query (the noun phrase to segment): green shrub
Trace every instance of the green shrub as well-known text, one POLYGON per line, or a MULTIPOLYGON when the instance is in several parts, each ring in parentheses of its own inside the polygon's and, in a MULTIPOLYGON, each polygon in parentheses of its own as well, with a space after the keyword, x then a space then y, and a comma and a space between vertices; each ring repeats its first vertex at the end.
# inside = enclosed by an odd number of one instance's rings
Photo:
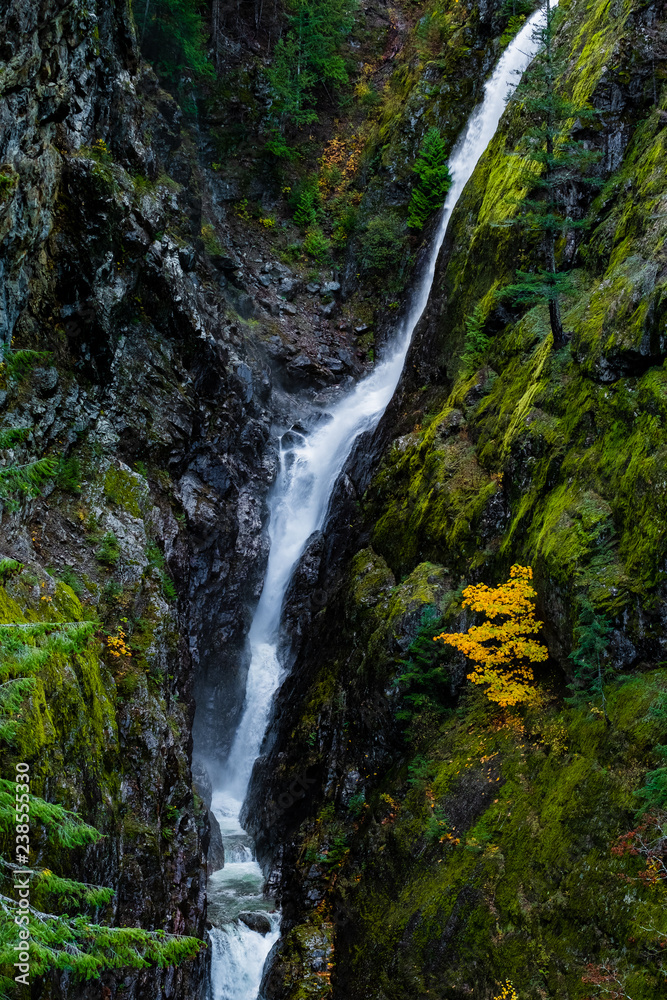
POLYGON ((201 236, 206 252, 211 256, 222 256, 224 252, 222 247, 215 233, 213 226, 209 223, 204 223, 201 228, 201 236))
POLYGON ((106 533, 102 539, 100 546, 96 552, 96 559, 103 565, 109 568, 115 567, 118 561, 120 556, 120 549, 117 538, 114 533, 111 531, 106 533))
POLYGON ((5 346, 0 355, 2 363, 0 370, 0 375, 6 375, 11 378, 20 380, 26 377, 33 369, 51 358, 50 352, 35 351, 28 349, 13 349, 5 346))
POLYGON ((508 17, 508 23, 501 36, 500 42, 503 47, 509 44, 524 24, 528 16, 533 13, 534 7, 530 0, 505 0, 501 10, 501 15, 508 17))
POLYGON ((433 814, 428 819, 425 832, 426 840, 431 841, 438 840, 451 830, 451 826, 442 808, 436 808, 433 814))
POLYGON ((0 203, 1 203, 8 199, 16 186, 18 182, 18 175, 14 173, 8 174, 0 171, 0 203))
POLYGON ((364 790, 351 797, 348 807, 350 813, 354 818, 358 818, 362 812, 366 803, 364 790))
POLYGON ((149 545, 145 552, 150 566, 162 570, 165 565, 164 555, 157 545, 153 543, 149 545))
POLYGON ((111 579, 106 584, 103 591, 103 597, 105 601, 108 604, 115 602, 121 595, 123 591, 122 586, 115 580, 111 579))
POLYGON ((2 558, 0 561, 0 582, 3 583, 10 579, 14 575, 18 574, 23 569, 24 564, 17 561, 11 558, 2 558))
POLYGON ((333 189, 337 188, 343 179, 344 175, 339 164, 335 163, 325 164, 322 166, 321 173, 322 178, 329 187, 333 189))
MULTIPOLYGON (((33 497, 39 495, 41 486, 56 474, 57 466, 56 460, 48 457, 21 464, 11 463, 0 468, 0 497, 6 505, 14 508, 18 507, 17 493, 33 497)), ((29 437, 30 429, 26 428, 11 428, 4 430, 0 430, 0 452, 23 442, 29 437)))
POLYGON ((166 600, 173 603, 179 598, 173 581, 169 575, 165 572, 162 576, 162 585, 163 595, 166 600))
POLYGON ((320 196, 316 178, 311 178, 303 185, 298 192, 295 200, 294 221, 303 228, 306 229, 316 223, 319 214, 320 204, 320 196))
POLYGON ((85 146, 81 148, 81 152, 93 159, 99 164, 105 166, 110 166, 113 162, 113 156, 104 139, 99 138, 90 146, 85 146))
POLYGON ((424 137, 413 170, 417 175, 418 179, 413 189, 408 212, 408 226, 420 231, 433 213, 441 208, 451 184, 451 177, 446 160, 446 149, 445 142, 436 128, 431 128, 424 137))
POLYGON ((329 258, 330 252, 330 242, 325 235, 320 227, 316 225, 311 225, 307 231, 303 246, 307 253, 320 263, 324 263, 329 258))
POLYGON ((349 238, 355 230, 357 221, 357 208, 348 200, 342 198, 333 204, 334 214, 334 228, 332 234, 332 244, 337 248, 341 248, 345 246, 349 238))
POLYGON ((162 552, 157 545, 151 544, 146 551, 149 565, 155 568, 160 572, 163 596, 170 602, 176 601, 178 596, 173 582, 167 571, 164 556, 162 552))
POLYGON ((588 597, 584 596, 579 599, 579 611, 574 633, 576 645, 568 657, 575 663, 573 682, 568 685, 572 695, 565 700, 568 704, 577 705, 599 698, 605 721, 609 724, 604 686, 615 672, 607 657, 612 620, 596 611, 588 597))
POLYGON ((206 55, 206 41, 204 24, 197 0, 139 0, 135 7, 139 40, 144 55, 153 62, 161 74, 172 80, 178 80, 189 71, 203 77, 213 77, 213 69, 206 55))
POLYGON ((404 224, 396 212, 387 211, 371 219, 366 226, 361 238, 359 260, 362 270, 368 273, 382 273, 395 268, 401 263, 406 247, 406 237, 404 224))
POLYGON ((482 363, 492 339, 484 332, 485 314, 482 306, 479 302, 471 315, 466 318, 465 325, 466 331, 464 352, 461 357, 466 372, 471 373, 478 369, 482 363))
POLYGON ((510 17, 508 23, 501 36, 500 41, 502 47, 507 46, 518 33, 526 21, 525 15, 516 15, 510 17))
POLYGON ((335 835, 331 841, 329 846, 326 850, 321 852, 317 858, 318 862, 328 868, 333 868, 340 865, 349 851, 349 847, 347 843, 347 838, 345 833, 335 835))
POLYGON ((60 573, 60 580, 65 584, 70 587, 77 597, 81 597, 84 592, 84 587, 81 581, 71 566, 65 566, 60 573))
POLYGON ((417 755, 408 765, 408 777, 407 782, 410 787, 417 787, 429 781, 433 776, 435 770, 433 764, 422 755, 417 755))
POLYGON ((81 491, 81 466, 77 456, 72 456, 67 459, 61 458, 59 462, 56 477, 57 484, 61 489, 78 495, 81 491))
POLYGON ((287 245, 283 251, 281 251, 279 255, 282 262, 288 264, 294 263, 300 259, 302 255, 304 247, 301 243, 296 242, 287 245))
POLYGON ((423 613, 420 627, 416 637, 408 649, 408 658, 400 662, 403 669, 394 682, 402 696, 402 707, 395 713, 398 721, 410 723, 415 715, 424 712, 431 712, 441 716, 448 710, 451 699, 451 681, 449 671, 445 663, 449 655, 442 644, 432 641, 439 617, 436 608, 429 607, 423 613))
POLYGON ((292 162, 300 158, 300 152, 289 145, 287 141, 278 128, 271 128, 268 133, 268 137, 265 143, 265 150, 271 153, 278 158, 292 162))
MULTIPOLYGON (((424 61, 436 59, 442 55, 443 47, 446 41, 457 28, 456 18, 451 13, 441 9, 435 9, 425 13, 420 17, 415 30, 415 40, 420 57, 424 61)), ((439 8, 445 5, 435 5, 439 8)))

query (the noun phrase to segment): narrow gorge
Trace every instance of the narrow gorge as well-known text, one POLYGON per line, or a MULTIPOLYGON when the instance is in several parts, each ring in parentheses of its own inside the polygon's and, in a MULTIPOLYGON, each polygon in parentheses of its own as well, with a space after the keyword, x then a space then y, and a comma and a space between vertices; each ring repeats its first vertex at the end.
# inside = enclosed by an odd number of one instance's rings
POLYGON ((663 144, 667 119, 667 14, 661 2, 484 0, 251 0, 4 0, 0 82, 0 700, 2 857, 0 997, 85 1000, 287 1000, 428 997, 489 1000, 658 1000, 667 988, 667 766, 665 442, 667 331, 663 144))

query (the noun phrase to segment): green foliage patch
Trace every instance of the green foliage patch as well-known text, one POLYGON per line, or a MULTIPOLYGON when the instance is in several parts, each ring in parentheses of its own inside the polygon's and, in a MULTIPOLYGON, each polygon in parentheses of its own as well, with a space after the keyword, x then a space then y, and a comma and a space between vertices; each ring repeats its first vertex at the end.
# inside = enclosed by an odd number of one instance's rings
POLYGON ((81 491, 81 464, 79 460, 76 456, 71 456, 67 459, 61 458, 58 463, 56 474, 56 480, 58 487, 75 495, 79 495, 81 491))
POLYGON ((147 556, 150 566, 155 567, 160 573, 162 584, 162 589, 165 599, 171 602, 176 601, 178 596, 173 582, 167 570, 164 556, 162 552, 156 544, 151 544, 147 550, 147 556))
POLYGON ((421 230, 430 217, 443 206, 447 192, 451 185, 451 178, 446 159, 446 146, 444 140, 436 128, 430 128, 422 141, 413 169, 418 179, 414 185, 408 210, 408 218, 407 225, 412 229, 421 230))
POLYGON ((485 311, 481 303, 478 303, 470 316, 466 318, 465 327, 465 343, 464 352, 461 359, 463 363, 465 372, 469 374, 478 369, 481 365, 487 353, 491 340, 490 336, 485 331, 485 311))
POLYGON ((402 263, 406 248, 406 239, 405 224, 397 212, 389 210, 371 218, 365 226, 361 235, 358 259, 359 265, 364 272, 377 275, 390 273, 402 263))
POLYGON ((97 560, 104 566, 110 569, 116 566, 120 557, 120 547, 117 539, 113 531, 108 531, 103 537, 100 545, 96 551, 95 555, 97 560))
POLYGON ((409 647, 407 658, 401 661, 401 669, 394 683, 400 690, 402 706, 395 714, 400 723, 410 723, 417 713, 429 712, 441 718, 451 706, 451 679, 447 664, 449 652, 442 643, 434 642, 433 637, 442 619, 437 609, 429 606, 422 613, 420 626, 417 635, 409 647))
POLYGON ((304 240, 303 247, 306 252, 320 264, 326 263, 329 258, 331 249, 330 242, 319 225, 314 224, 309 227, 304 240))
POLYGON ((295 189, 293 198, 294 208, 294 219, 295 223, 305 229, 315 224, 319 218, 321 202, 317 180, 317 176, 308 178, 295 189))
POLYGON ((204 24, 197 0, 135 0, 134 12, 137 23, 137 32, 144 55, 155 64, 159 72, 169 79, 178 82, 184 74, 190 72, 205 78, 213 76, 213 70, 206 54, 206 38, 204 24))
MULTIPOLYGON (((347 69, 340 50, 343 41, 351 31, 357 6, 356 0, 290 0, 287 33, 279 39, 273 54, 272 64, 267 71, 267 77, 273 96, 273 123, 280 135, 288 125, 303 125, 317 121, 316 104, 319 87, 345 84, 348 79, 347 69)), ((274 149, 282 153, 282 148, 274 145, 274 149)))

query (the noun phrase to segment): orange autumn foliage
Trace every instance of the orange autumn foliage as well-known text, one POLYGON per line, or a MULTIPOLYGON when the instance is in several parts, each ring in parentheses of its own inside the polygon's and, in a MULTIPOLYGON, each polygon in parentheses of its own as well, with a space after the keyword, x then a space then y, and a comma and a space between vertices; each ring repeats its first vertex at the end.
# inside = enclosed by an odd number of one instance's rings
POLYGON ((532 664, 548 659, 548 649, 533 637, 541 630, 542 623, 536 620, 534 605, 536 594, 532 586, 532 568, 515 565, 511 568, 509 581, 493 589, 482 584, 467 587, 463 594, 463 605, 486 615, 487 619, 483 624, 471 627, 467 633, 443 633, 433 638, 456 647, 474 662, 475 667, 468 677, 473 683, 488 685, 486 693, 489 699, 504 707, 533 701, 536 696, 532 664))

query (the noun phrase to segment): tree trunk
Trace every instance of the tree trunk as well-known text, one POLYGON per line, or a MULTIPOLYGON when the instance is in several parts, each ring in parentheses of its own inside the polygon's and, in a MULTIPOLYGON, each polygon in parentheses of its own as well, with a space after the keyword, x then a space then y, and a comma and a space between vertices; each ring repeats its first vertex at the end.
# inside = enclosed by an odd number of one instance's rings
MULTIPOLYGON (((548 231, 545 235, 545 259, 547 273, 553 277, 554 286, 553 294, 549 299, 549 309, 550 323, 553 336, 554 348, 558 349, 566 343, 561 319, 556 282, 555 233, 548 231)), ((555 128, 555 122, 553 104, 555 87, 552 50, 552 19, 553 15, 550 0, 547 0, 546 9, 545 54, 547 73, 547 88, 548 94, 547 117, 547 134, 546 145, 548 157, 553 157, 554 148, 553 143, 553 135, 555 128)), ((551 162, 549 162, 546 169, 547 198, 550 203, 553 198, 553 183, 551 162)))
POLYGON ((546 261, 548 273, 554 277, 554 289, 553 296, 549 300, 549 311, 550 323, 553 336, 554 348, 557 349, 565 345, 565 337, 562 325, 558 293, 555 288, 556 267, 555 252, 555 234, 549 234, 546 239, 546 261))
POLYGON ((597 657, 598 671, 598 678, 602 702, 602 707, 606 726, 609 727, 611 724, 607 709, 606 697, 603 688, 603 680, 599 655, 599 652, 597 657))
POLYGON ((552 299, 549 303, 549 311, 550 321, 553 337, 554 346, 557 350, 565 344, 565 338, 561 320, 559 304, 557 299, 552 299))

